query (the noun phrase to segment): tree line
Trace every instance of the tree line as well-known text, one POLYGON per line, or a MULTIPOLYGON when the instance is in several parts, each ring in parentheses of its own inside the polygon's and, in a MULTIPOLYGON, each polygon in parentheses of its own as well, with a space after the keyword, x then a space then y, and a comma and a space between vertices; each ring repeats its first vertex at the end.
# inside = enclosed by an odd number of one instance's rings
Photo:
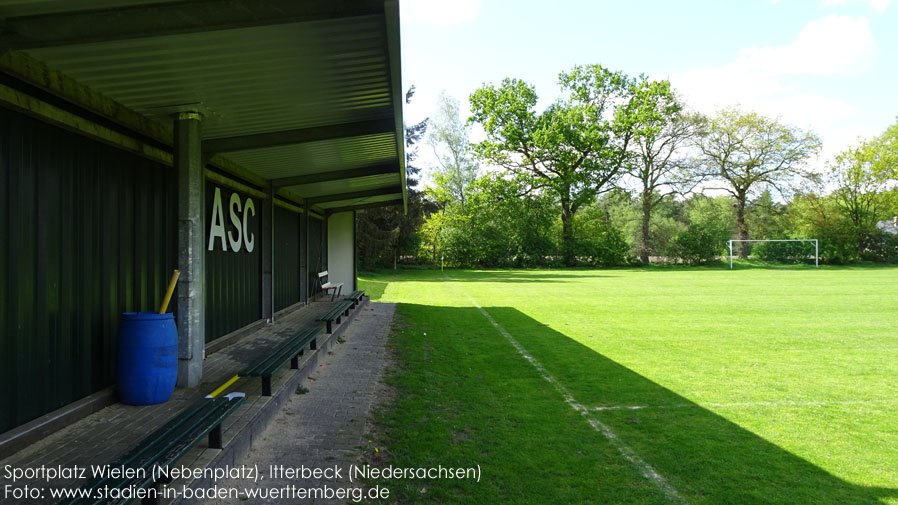
MULTIPOLYGON (((442 93, 436 113, 407 136, 409 156, 416 156, 419 142, 434 151, 433 184, 422 192, 414 191, 414 204, 407 217, 386 209, 360 212, 360 254, 363 266, 380 266, 400 260, 468 267, 534 266, 610 266, 664 261, 697 264, 718 261, 725 253, 727 239, 819 238, 821 261, 835 263, 865 261, 898 262, 898 226, 883 225, 898 213, 898 122, 873 139, 861 140, 834 158, 814 165, 823 143, 815 133, 736 106, 706 116, 690 110, 668 81, 629 76, 590 64, 558 74, 562 97, 538 112, 535 87, 517 78, 482 86, 470 95, 471 117, 462 119, 458 102, 442 93), (393 240, 376 244, 370 238, 384 233, 372 217, 392 212, 405 227, 392 226, 393 240), (472 125, 482 127, 484 140, 470 142, 472 125)), ((774 261, 813 261, 813 246, 806 243, 739 244, 738 255, 774 261)))

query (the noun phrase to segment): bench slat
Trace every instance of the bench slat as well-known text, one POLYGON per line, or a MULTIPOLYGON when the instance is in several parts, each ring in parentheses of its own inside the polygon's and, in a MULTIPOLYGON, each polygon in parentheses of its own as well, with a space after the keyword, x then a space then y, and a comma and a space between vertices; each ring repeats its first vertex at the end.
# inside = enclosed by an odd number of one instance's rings
POLYGON ((333 321, 340 317, 346 310, 352 306, 352 302, 348 301, 344 301, 339 303, 326 313, 317 319, 319 321, 333 321))
POLYGON ((291 337, 283 341, 270 353, 251 365, 240 375, 245 376, 256 376, 262 378, 262 396, 271 396, 271 376, 282 368, 287 361, 291 361, 291 367, 296 368, 298 364, 297 356, 303 352, 306 345, 312 343, 310 349, 316 349, 316 339, 321 330, 320 326, 302 330, 291 337))
MULTIPOLYGON (((206 398, 186 409, 176 417, 146 437, 136 446, 110 466, 146 470, 146 478, 103 478, 91 480, 85 483, 81 488, 94 490, 105 487, 122 489, 131 486, 146 488, 155 484, 151 470, 154 465, 165 466, 174 464, 191 448, 220 424, 230 414, 245 401, 241 397, 225 397, 221 398, 206 398)), ((74 498, 67 500, 62 500, 57 503, 71 505, 89 503, 128 503, 130 499, 100 501, 95 499, 74 498)))
POLYGON ((302 330, 283 342, 272 352, 250 366, 245 372, 239 375, 246 376, 254 376, 271 375, 281 368, 285 362, 294 356, 301 350, 311 341, 316 338, 321 329, 320 327, 315 327, 302 330))
MULTIPOLYGON (((155 459, 158 447, 171 437, 176 437, 178 432, 183 433, 193 418, 199 413, 213 406, 210 402, 200 401, 187 409, 145 438, 131 450, 111 465, 112 467, 141 468, 151 467, 155 459)), ((103 486, 107 486, 111 488, 126 487, 133 479, 106 477, 89 481, 84 485, 93 490, 103 486)), ((62 502, 72 504, 91 503, 91 501, 74 500, 62 502)))

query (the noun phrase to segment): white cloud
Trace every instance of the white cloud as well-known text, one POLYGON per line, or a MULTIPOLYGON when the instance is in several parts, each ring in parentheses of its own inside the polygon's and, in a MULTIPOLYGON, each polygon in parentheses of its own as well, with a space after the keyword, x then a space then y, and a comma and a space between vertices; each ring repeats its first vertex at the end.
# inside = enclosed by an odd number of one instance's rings
POLYGON ((473 20, 481 4, 481 0, 401 0, 400 5, 402 21, 422 24, 441 25, 451 25, 473 20))
POLYGON ((730 65, 747 70, 763 72, 773 75, 846 75, 859 73, 871 66, 876 57, 877 51, 875 42, 867 18, 855 18, 844 16, 830 15, 809 23, 800 31, 796 39, 788 45, 775 47, 752 47, 741 51, 742 57, 730 65))
POLYGON ((738 106, 781 119, 799 127, 812 129, 823 136, 825 148, 824 157, 845 147, 845 134, 835 135, 842 121, 858 112, 851 104, 797 84, 814 84, 830 76, 853 76, 862 74, 875 63, 878 51, 868 21, 864 18, 831 15, 808 23, 791 43, 781 46, 754 47, 741 50, 733 61, 722 66, 693 69, 669 78, 675 87, 684 94, 689 104, 698 110, 707 113, 723 107, 738 106))
POLYGON ((832 6, 843 5, 851 3, 868 3, 876 12, 880 13, 884 12, 891 2, 891 0, 824 0, 824 6, 832 6))

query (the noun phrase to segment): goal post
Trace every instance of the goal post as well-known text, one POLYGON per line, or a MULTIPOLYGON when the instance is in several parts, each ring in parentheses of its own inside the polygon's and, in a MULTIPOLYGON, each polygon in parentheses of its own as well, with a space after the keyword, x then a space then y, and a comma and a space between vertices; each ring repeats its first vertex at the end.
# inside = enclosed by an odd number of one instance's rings
POLYGON ((819 268, 819 246, 818 239, 754 239, 750 240, 728 240, 729 255, 730 265, 730 269, 733 269, 733 244, 741 242, 755 243, 760 242, 813 242, 815 247, 815 268, 819 268))

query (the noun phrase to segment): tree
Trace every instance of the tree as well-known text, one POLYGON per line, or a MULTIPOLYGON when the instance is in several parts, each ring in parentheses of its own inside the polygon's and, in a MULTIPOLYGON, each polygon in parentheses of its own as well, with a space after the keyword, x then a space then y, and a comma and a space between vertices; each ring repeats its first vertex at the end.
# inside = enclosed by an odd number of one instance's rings
POLYGON ((566 265, 574 264, 574 241, 573 218, 579 208, 593 200, 595 196, 612 188, 612 184, 630 158, 627 149, 633 134, 634 123, 633 100, 637 90, 647 85, 646 78, 632 79, 620 72, 613 72, 598 65, 576 66, 571 72, 559 74, 559 83, 566 97, 558 100, 541 113, 534 111, 538 98, 534 87, 520 80, 505 78, 500 86, 486 85, 475 91, 470 97, 472 112, 471 120, 482 124, 487 139, 475 145, 475 151, 481 159, 504 168, 524 181, 528 192, 547 190, 557 196, 561 209, 563 256, 566 265))
POLYGON ((451 197, 464 208, 466 201, 466 192, 477 176, 478 164, 472 157, 472 152, 469 140, 470 126, 460 119, 459 102, 444 92, 439 94, 437 113, 430 120, 426 141, 433 150, 439 165, 435 173, 435 178, 438 186, 446 189, 451 197))
POLYGON ((898 179, 898 122, 892 125, 882 134, 875 138, 871 142, 871 170, 880 178, 885 178, 898 179))
POLYGON ((892 209, 885 192, 887 188, 886 170, 878 166, 887 156, 881 137, 870 141, 862 142, 839 153, 830 167, 831 173, 837 188, 833 193, 834 200, 843 214, 851 225, 859 254, 865 238, 876 230, 876 224, 879 219, 887 216, 886 211, 892 209))
POLYGON ((633 137, 632 147, 636 160, 631 174, 638 182, 638 189, 641 211, 641 235, 638 249, 640 261, 645 264, 649 262, 650 242, 650 226, 653 210, 665 197, 683 192, 690 181, 684 177, 687 160, 683 155, 683 149, 695 136, 697 120, 683 113, 683 106, 671 90, 669 81, 652 82, 638 90, 635 99, 636 119, 638 126, 633 137))
MULTIPOLYGON (((422 122, 405 127, 407 204, 407 212, 400 206, 383 207, 363 210, 357 213, 359 259, 365 267, 384 266, 391 262, 395 266, 402 251, 413 255, 417 248, 415 237, 424 219, 428 203, 423 197, 423 193, 416 189, 420 168, 413 164, 417 157, 417 144, 424 138, 429 118, 425 118, 422 122)), ((410 103, 416 89, 412 85, 406 93, 406 103, 410 103)))
MULTIPOLYGON (((735 200, 736 216, 739 238, 744 241, 750 237, 746 221, 746 207, 749 197, 764 189, 773 188, 783 194, 798 181, 817 178, 803 166, 808 158, 819 150, 821 142, 817 135, 781 123, 776 119, 765 117, 753 112, 742 112, 736 109, 724 109, 707 121, 701 134, 696 140, 701 153, 700 164, 697 175, 715 180, 723 183, 721 187, 710 187, 706 189, 722 189, 731 194, 735 200)), ((747 244, 743 241, 740 245, 740 257, 747 258, 747 244)))
POLYGON ((732 235, 733 222, 732 215, 733 209, 730 196, 722 196, 712 198, 698 194, 685 201, 682 208, 686 224, 685 228, 681 230, 673 237, 668 246, 668 256, 678 258, 687 263, 694 264, 710 263, 716 261, 725 250, 727 241, 732 235))
POLYGON ((746 212, 746 220, 755 237, 765 239, 771 239, 786 238, 787 232, 785 228, 784 221, 787 205, 784 203, 776 201, 769 190, 765 190, 756 198, 749 202, 746 212))
MULTIPOLYGON (((538 266, 547 264, 555 254, 555 245, 548 237, 557 220, 552 199, 544 194, 533 194, 521 196, 521 190, 516 181, 496 173, 489 173, 474 180, 468 191, 468 204, 463 208, 457 201, 444 204, 442 209, 428 216, 421 231, 426 241, 422 248, 423 254, 432 257, 436 263, 445 256, 446 264, 451 266, 478 267, 538 266)), ((432 188, 428 188, 429 194, 434 194, 432 188)))
POLYGON ((851 229, 851 225, 840 210, 833 195, 819 196, 814 193, 799 194, 791 200, 785 216, 792 236, 807 238, 815 238, 819 240, 819 248, 820 261, 833 264, 843 264, 858 260, 857 244, 851 229))

